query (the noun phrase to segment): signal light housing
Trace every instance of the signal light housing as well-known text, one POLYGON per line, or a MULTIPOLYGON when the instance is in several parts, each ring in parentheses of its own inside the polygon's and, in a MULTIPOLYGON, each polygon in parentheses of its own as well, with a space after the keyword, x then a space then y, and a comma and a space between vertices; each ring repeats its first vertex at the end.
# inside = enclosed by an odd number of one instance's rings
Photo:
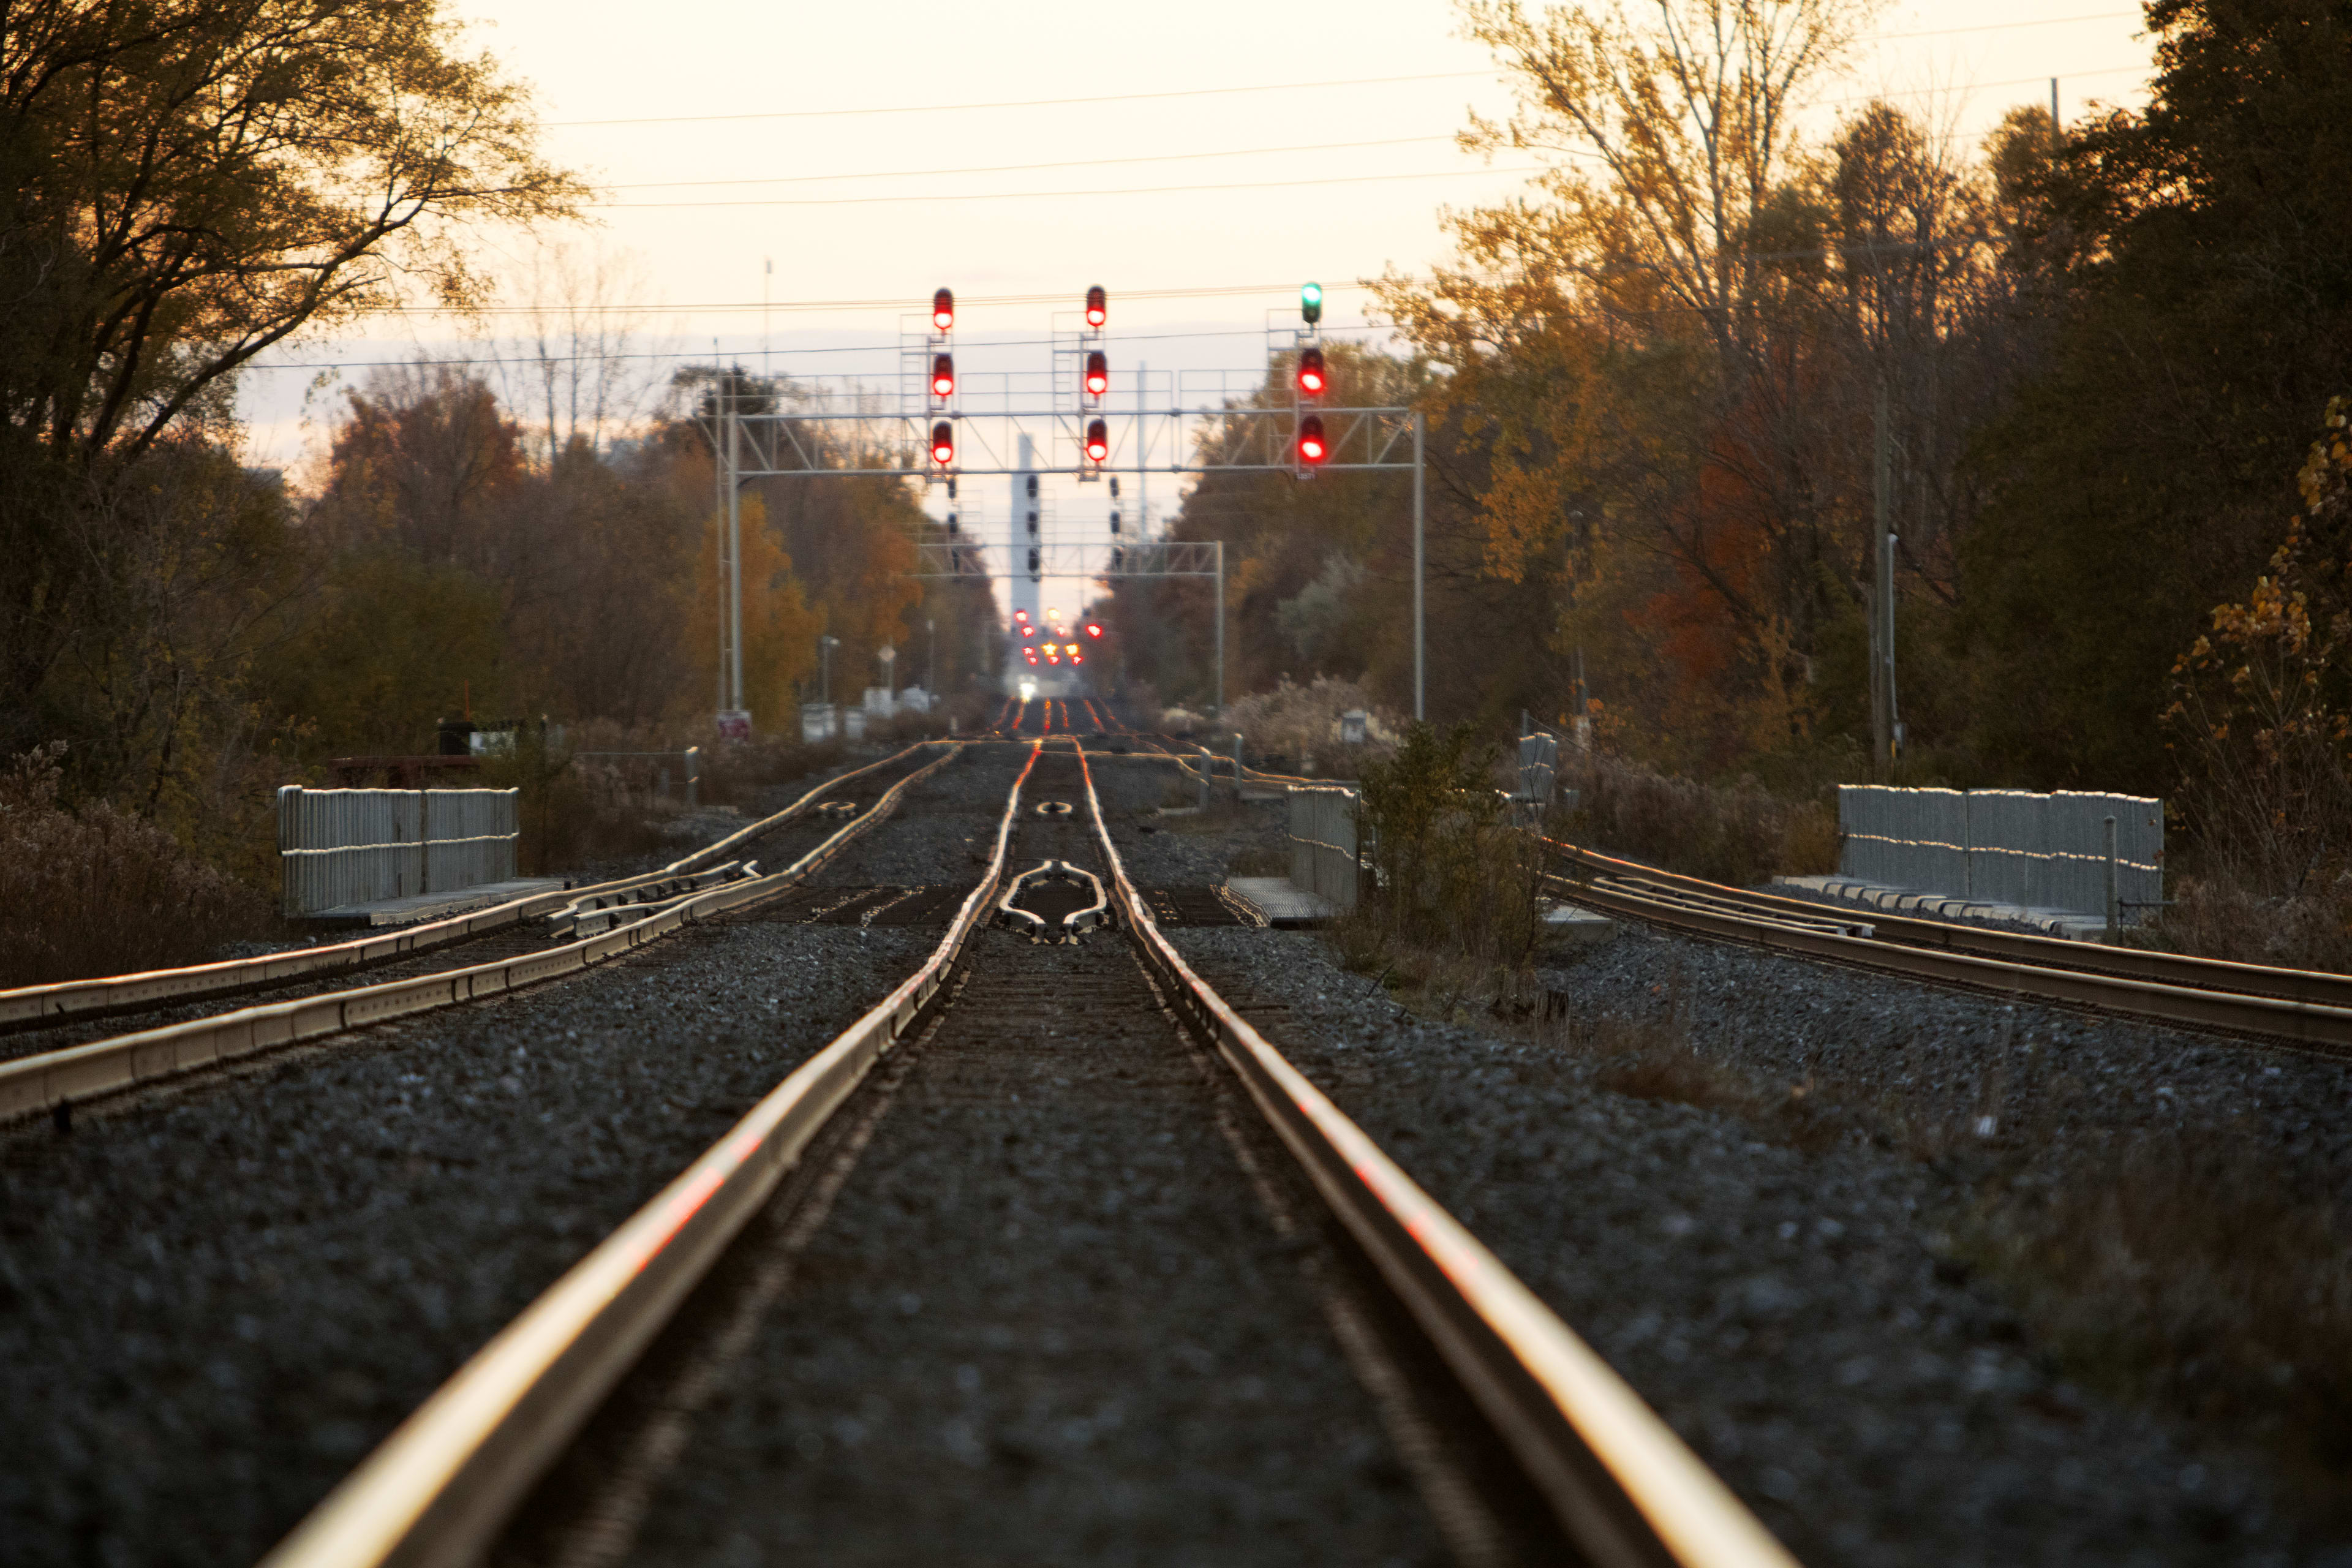
POLYGON ((954 303, 952 290, 941 287, 935 293, 932 309, 932 319, 935 331, 943 333, 952 329, 954 316, 954 303))
MULTIPOLYGON (((1120 512, 1115 510, 1108 513, 1108 531, 1113 536, 1117 536, 1120 533, 1121 521, 1120 512)), ((1117 483, 1114 478, 1113 484, 1117 483)))
POLYGON ((1087 458, 1094 463, 1099 465, 1107 459, 1109 448, 1106 421, 1098 418, 1090 422, 1087 427, 1085 446, 1087 458))
POLYGON ((941 353, 935 357, 930 384, 931 395, 936 398, 944 400, 953 395, 955 381, 951 355, 941 353))
POLYGON ((934 462, 943 467, 952 462, 954 456, 954 443, 952 425, 943 420, 935 422, 931 433, 931 455, 934 462))
POLYGON ((1311 281, 1303 285, 1301 291, 1301 310, 1304 321, 1310 326, 1319 323, 1323 304, 1323 290, 1319 283, 1311 281))
POLYGON ((1308 347, 1300 351, 1297 372, 1297 385, 1301 393, 1309 396, 1320 397, 1328 389, 1328 381, 1324 354, 1319 348, 1308 347))
POLYGON ((1107 356, 1100 351, 1093 351, 1088 353, 1086 363, 1084 384, 1087 395, 1098 399, 1107 394, 1108 384, 1107 356))
POLYGON ((1029 571, 1034 579, 1040 574, 1040 552, 1034 548, 1031 548, 1027 555, 1029 571))
POLYGON ((1087 321, 1089 327, 1098 329, 1104 325, 1107 318, 1107 292, 1101 285, 1089 287, 1087 292, 1085 312, 1087 321))
POLYGON ((1311 465, 1319 465, 1328 457, 1328 450, 1322 422, 1318 416, 1310 415, 1301 419, 1297 440, 1297 454, 1302 462, 1311 465))

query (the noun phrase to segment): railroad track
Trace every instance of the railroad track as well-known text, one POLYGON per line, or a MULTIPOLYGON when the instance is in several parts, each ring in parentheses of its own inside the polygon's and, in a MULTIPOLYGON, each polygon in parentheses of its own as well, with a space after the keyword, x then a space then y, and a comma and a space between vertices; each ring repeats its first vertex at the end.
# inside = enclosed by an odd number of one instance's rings
POLYGON ((1657 869, 1546 838, 1545 886, 1567 903, 1693 935, 1734 942, 1899 976, 2284 1046, 2335 1057, 2352 1057, 2352 976, 2230 962, 2058 939, 1830 905, 1741 889, 1657 869))
MULTIPOLYGON (((770 1250, 808 1245, 869 1142, 890 1139, 889 1105, 919 1089, 956 1114, 910 1129, 908 1149, 933 1151, 966 1133, 981 1162, 945 1178, 951 1193, 1003 1182, 998 1126, 1022 1114, 1022 1092, 1072 1080, 1036 1072, 1093 1073, 1109 1094, 1082 1103, 1115 1122, 1153 1098, 1154 1061, 1214 1058, 1232 1102, 1252 1106, 1263 1124, 1252 1136, 1293 1165, 1286 1178, 1351 1239, 1361 1276, 1420 1337, 1425 1365, 1480 1422, 1508 1479, 1452 1489, 1430 1444, 1407 1459, 1458 1552, 1476 1561, 1582 1559, 1601 1564, 1789 1565, 1791 1559, 1605 1364, 1187 965, 1159 931, 1111 844, 1081 751, 1039 741, 1011 789, 985 873, 923 963, 845 1033, 797 1068, 674 1181, 557 1281, 412 1415, 266 1559, 270 1568, 477 1561, 514 1525, 538 1542, 589 1542, 585 1560, 617 1561, 636 1539, 667 1468, 689 1455, 697 1403, 740 1375, 735 1363, 790 1276, 790 1260, 734 1257, 736 1243, 770 1250), (1475 1498, 1512 1491, 1537 1500, 1532 1538, 1482 1518, 1475 1498), (652 1347, 647 1377, 684 1377, 601 1407, 652 1347), (721 1263, 735 1296, 709 1303, 697 1289, 721 1263), (593 1421, 606 1428, 586 1456, 574 1446, 593 1421), (573 1484, 533 1492, 552 1467, 573 1484)), ((1339 1332, 1349 1361, 1385 1411, 1413 1401, 1364 1333, 1339 1332)), ((1013 1243, 962 1226, 945 1239, 980 1247, 971 1268, 1013 1243)), ((1234 1142, 1278 1230, 1292 1231, 1242 1142, 1234 1142)), ((887 1334, 871 1310, 845 1319, 844 1333, 887 1334)), ((888 1268, 922 1268, 925 1249, 892 1247, 888 1268)), ((1334 1328, 1362 1319, 1326 1294, 1334 1328)), ((1087 1321, 1071 1332, 1115 1338, 1115 1325, 1087 1321)), ((1149 1215, 1102 1231, 1104 1249, 1149 1215)), ((1109 1314, 1149 1316, 1149 1300, 1109 1314)))
POLYGON ((33 1048, 0 1064, 0 1121, 47 1112, 65 1120, 72 1105, 285 1047, 575 973, 693 923, 777 898, 888 814, 903 793, 958 755, 961 747, 925 742, 823 784, 776 813, 649 875, 538 896, 411 931, 289 954, 0 994, 42 1033, 19 1038, 33 1048), (124 1033, 92 1031, 92 1020, 166 1010, 178 1016, 124 1033), (352 970, 381 966, 408 971, 357 988, 333 988, 352 970), (224 1006, 261 991, 303 991, 289 1000, 224 1006), (446 948, 461 944, 469 962, 447 968, 446 948), (781 850, 762 869, 741 854, 781 850))

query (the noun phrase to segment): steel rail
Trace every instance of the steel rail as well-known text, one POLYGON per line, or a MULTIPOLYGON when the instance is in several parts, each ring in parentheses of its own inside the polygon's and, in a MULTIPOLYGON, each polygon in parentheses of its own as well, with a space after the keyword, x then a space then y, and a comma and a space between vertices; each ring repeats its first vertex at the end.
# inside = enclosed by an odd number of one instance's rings
MULTIPOLYGON (((2015 932, 1859 908, 1852 920, 1883 945, 1942 951, 2040 971, 2070 970, 2169 991, 2200 991, 2297 1005, 2322 1017, 2352 1011, 2352 975, 2250 963, 2015 932)), ((1839 906, 1730 887, 1612 858, 1583 847, 1544 837, 1539 841, 1577 871, 1576 884, 1602 876, 1637 893, 1643 885, 1665 892, 1746 908, 1783 920, 1813 921, 1840 916, 1839 906)), ((2248 1023, 2244 1032, 2275 1033, 2269 1024, 2248 1023)), ((2274 1018, 2274 1011, 2258 1010, 2249 1017, 2274 1018)))
POLYGON ((893 785, 873 806, 789 866, 772 874, 739 880, 673 901, 664 910, 601 934, 507 960, 286 1002, 263 1005, 0 1063, 0 1121, 137 1088, 152 1081, 298 1043, 315 1041, 402 1016, 446 1008, 583 970, 704 919, 736 910, 782 892, 888 816, 905 792, 954 758, 959 745, 893 785))
POLYGON ((1740 914, 1683 901, 1666 901, 1601 879, 1575 880, 1546 873, 1545 879, 1566 901, 1595 910, 1705 936, 1921 981, 2136 1018, 2146 1022, 2281 1043, 2330 1056, 2352 1056, 2352 1009, 2280 997, 2179 985, 2090 969, 2051 968, 2009 960, 1843 934, 1783 921, 1763 913, 1740 914))
POLYGON ((262 1568, 372 1568, 378 1564, 456 1564, 477 1560, 515 1504, 572 1438, 870 1069, 935 1002, 971 932, 982 922, 1003 871, 1021 794, 1038 756, 1034 744, 1009 795, 988 868, 929 958, 887 997, 772 1090, 721 1139, 564 1274, 403 1423, 263 1561, 262 1568))
POLYGON ((1590 1562, 1602 1568, 1795 1568, 1794 1559, 1605 1363, 1191 968, 1160 931, 1111 841, 1081 749, 1088 805, 1123 914, 1178 1011, 1230 1064, 1275 1131, 1437 1348, 1590 1562))
POLYGON ((250 958, 0 991, 0 1031, 43 1027, 71 1019, 91 1018, 241 994, 325 973, 373 966, 408 954, 461 942, 554 911, 586 897, 625 893, 688 876, 709 876, 723 851, 782 826, 839 785, 898 762, 934 742, 922 742, 882 760, 828 780, 778 812, 724 839, 653 871, 586 887, 558 889, 386 934, 250 958))

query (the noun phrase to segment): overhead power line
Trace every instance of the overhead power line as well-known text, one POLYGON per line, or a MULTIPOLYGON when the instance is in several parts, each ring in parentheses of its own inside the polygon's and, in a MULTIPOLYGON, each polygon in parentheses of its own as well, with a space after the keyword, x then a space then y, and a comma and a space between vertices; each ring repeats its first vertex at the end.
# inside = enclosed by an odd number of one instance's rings
POLYGON ((1053 99, 816 110, 756 111, 717 114, 637 117, 586 121, 550 121, 549 125, 563 128, 845 117, 929 113, 1092 105, 1334 88, 1402 84, 1410 82, 1496 77, 1496 69, 1213 88, 1053 99))
POLYGON ((633 183, 604 185, 604 190, 629 190, 939 176, 1040 171, 1277 154, 1286 154, 1454 142, 1453 134, 1318 144, 1241 149, 1002 165, 919 169, 846 174, 633 183))
MULTIPOLYGON (((552 128, 587 128, 956 112, 1094 105, 1465 79, 1496 79, 1503 74, 1498 67, 1486 69, 1235 86, 1051 99, 785 110, 743 111, 712 114, 643 116, 548 121, 552 128)), ((2137 12, 2110 12, 1862 37, 1864 42, 1917 38, 2122 18, 2137 12)))
MULTIPOLYGON (((707 349, 543 354, 527 352, 501 353, 429 359, 413 358, 325 362, 256 362, 244 368, 267 371, 518 365, 613 361, 690 361, 742 360, 765 352, 776 357, 895 353, 902 345, 897 342, 771 349, 745 347, 732 353, 715 353, 707 349)), ((1237 337, 1263 338, 1263 328, 1243 328, 1171 332, 1118 334, 1114 342, 1131 343, 1237 337)), ((992 339, 984 345, 988 350, 1050 347, 1051 339, 992 339)), ((1325 336, 1393 333, 1391 326, 1326 326, 1325 336)), ((984 380, 997 372, 971 371, 966 379, 984 380)), ((1016 373, 1045 375, 1045 372, 1016 373)))
MULTIPOLYGON (((910 296, 835 300, 711 302, 680 305, 627 303, 491 306, 470 311, 458 311, 435 306, 391 306, 374 313, 437 316, 541 314, 555 317, 573 312, 666 314, 737 313, 767 310, 781 312, 862 312, 888 308, 918 312, 929 302, 910 296)), ((1296 297, 1296 280, 1278 284, 1119 289, 1113 295, 1118 300, 1192 299, 1265 294, 1296 297)), ((960 311, 982 307, 1076 303, 1077 296, 1070 290, 1015 294, 959 295, 956 303, 960 311)), ((1368 289, 1369 284, 1343 281, 1323 285, 1327 293, 1368 289)))
POLYGON ((1529 174, 1546 172, 1540 164, 1511 168, 1482 167, 1414 173, 1397 173, 1349 176, 1311 176, 1282 180, 1219 183, 1187 185, 992 193, 933 193, 860 196, 831 196, 669 202, 593 203, 583 205, 604 210, 648 210, 679 208, 823 205, 1088 198, 1318 186, 1499 174, 1529 174))

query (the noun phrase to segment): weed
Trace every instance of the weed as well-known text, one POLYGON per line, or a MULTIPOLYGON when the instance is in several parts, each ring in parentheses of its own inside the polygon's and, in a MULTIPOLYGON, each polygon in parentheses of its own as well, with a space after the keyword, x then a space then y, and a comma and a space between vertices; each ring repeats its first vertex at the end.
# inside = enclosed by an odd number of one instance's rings
POLYGON ((1559 783, 1577 792, 1574 809, 1556 814, 1555 836, 1654 862, 1664 868, 1739 886, 1756 885, 1772 875, 1827 872, 1836 868, 1840 842, 1834 809, 1824 801, 1789 801, 1770 794, 1756 780, 1746 776, 1725 787, 1664 774, 1597 750, 1562 754, 1559 783))
POLYGON ((2071 1373, 2119 1396, 2166 1405, 2186 1415, 2270 1443, 2306 1485, 2337 1495, 2352 1458, 2352 1227, 2336 1203, 2301 1189, 2272 1155, 2234 1132, 2165 1132, 2073 1162, 2058 1179, 2015 1171, 1986 1183, 1955 1237, 1958 1250, 2016 1295, 2025 1315, 2071 1373))
POLYGON ((204 961, 215 956, 220 942, 267 930, 269 918, 261 896, 204 863, 160 827, 101 803, 69 811, 58 803, 63 743, 55 742, 17 757, 0 776, 0 986, 36 984, 204 961))

